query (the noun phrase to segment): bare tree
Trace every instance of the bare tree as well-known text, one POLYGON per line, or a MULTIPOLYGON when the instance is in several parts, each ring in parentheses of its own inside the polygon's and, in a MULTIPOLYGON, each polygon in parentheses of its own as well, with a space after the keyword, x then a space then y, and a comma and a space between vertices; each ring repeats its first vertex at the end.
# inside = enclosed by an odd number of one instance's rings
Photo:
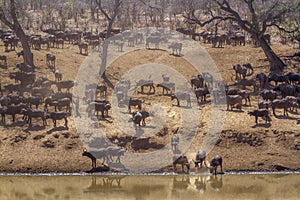
POLYGON ((53 2, 49 2, 45 3, 45 8, 41 11, 41 24, 40 28, 42 31, 48 28, 52 28, 55 27, 55 20, 54 20, 56 13, 56 9, 52 3, 53 2), (47 28, 44 28, 45 27, 47 28))
POLYGON ((140 19, 141 19, 140 16, 142 10, 141 7, 141 3, 138 1, 135 0, 132 2, 131 9, 132 23, 136 24, 141 22, 140 19))
POLYGON ((143 0, 139 0, 144 6, 145 17, 145 21, 148 22, 147 17, 148 16, 149 16, 151 25, 161 26, 164 21, 165 14, 165 12, 168 6, 168 3, 164 0, 155 0, 149 1, 143 0))
POLYGON ((197 0, 202 2, 210 16, 209 19, 202 20, 198 14, 196 9, 192 9, 191 12, 185 14, 184 16, 189 23, 195 23, 204 26, 211 23, 215 21, 229 20, 237 23, 239 27, 251 35, 253 39, 259 42, 260 46, 264 52, 270 64, 270 71, 274 72, 277 71, 283 71, 285 65, 281 59, 276 54, 265 39, 264 35, 269 27, 275 27, 279 28, 281 23, 284 23, 285 16, 289 13, 294 13, 297 5, 298 0, 293 1, 281 0, 270 0, 261 2, 257 0, 217 0, 205 1, 197 0))
POLYGON ((119 0, 109 1, 108 4, 111 4, 112 8, 112 10, 109 10, 108 6, 106 9, 103 5, 103 1, 101 0, 95 0, 96 3, 99 9, 104 16, 107 22, 107 33, 106 38, 108 38, 112 35, 111 34, 112 27, 118 14, 120 10, 120 7, 122 3, 122 0, 119 0))
POLYGON ((24 63, 29 65, 34 66, 33 57, 30 47, 28 43, 27 37, 22 28, 18 20, 17 13, 16 4, 15 0, 10 0, 10 2, 8 6, 8 9, 2 5, 0 7, 0 20, 13 31, 14 31, 17 37, 19 38, 23 48, 24 56, 24 63))
POLYGON ((95 15, 97 7, 97 5, 95 5, 95 0, 90 0, 89 2, 89 6, 91 14, 91 20, 94 21, 95 19, 95 15))

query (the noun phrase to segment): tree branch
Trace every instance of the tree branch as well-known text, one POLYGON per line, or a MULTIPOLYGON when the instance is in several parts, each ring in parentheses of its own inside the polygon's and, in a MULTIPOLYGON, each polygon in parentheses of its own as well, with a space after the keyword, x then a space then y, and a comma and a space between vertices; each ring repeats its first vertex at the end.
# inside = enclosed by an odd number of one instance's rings
MULTIPOLYGON (((285 8, 275 15, 272 14, 274 14, 270 8, 269 12, 270 12, 266 18, 267 19, 263 20, 262 32, 264 33, 266 31, 267 27, 270 27, 270 25, 268 25, 268 22, 272 22, 270 23, 272 24, 276 23, 276 20, 281 18, 284 14, 290 11, 290 9, 289 8, 285 8)), ((273 7, 272 5, 273 9, 275 9, 274 5, 273 7)))
POLYGON ((274 5, 270 7, 266 13, 267 13, 267 17, 263 20, 263 24, 262 27, 263 25, 262 31, 265 32, 267 28, 267 23, 269 20, 270 19, 271 19, 273 12, 272 14, 273 8, 274 10, 277 5, 278 5, 278 1, 274 4, 272 4, 274 5))
POLYGON ((115 3, 113 15, 111 18, 111 19, 114 23, 114 21, 118 13, 119 9, 120 5, 121 7, 122 0, 115 0, 115 3))
MULTIPOLYGON (((10 12, 12 19, 12 21, 15 22, 18 21, 16 13, 15 0, 10 0, 10 12)), ((14 23, 13 25, 14 27, 14 31, 16 27, 15 28, 16 24, 14 23)))
POLYGON ((241 28, 250 33, 253 30, 251 30, 252 25, 249 21, 245 20, 244 21, 236 11, 232 9, 228 1, 227 0, 223 0, 222 4, 220 1, 216 0, 214 1, 220 6, 221 10, 222 10, 232 15, 232 20, 237 22, 241 28))
POLYGON ((201 26, 202 27, 206 26, 205 25, 217 20, 227 20, 224 17, 220 16, 216 16, 202 23, 198 18, 194 18, 194 17, 192 18, 185 15, 182 16, 187 20, 187 22, 190 24, 197 24, 201 26))
POLYGON ((268 26, 273 26, 277 28, 279 31, 284 32, 290 34, 291 34, 295 33, 299 31, 299 28, 298 27, 293 30, 288 30, 283 27, 282 27, 279 25, 275 23, 273 23, 268 26))
POLYGON ((104 9, 102 6, 102 0, 95 0, 95 1, 98 6, 98 7, 107 20, 110 21, 111 19, 111 18, 108 14, 104 9))
POLYGON ((195 15, 195 10, 193 10, 187 15, 183 15, 187 22, 191 24, 197 24, 201 26, 202 27, 214 21, 221 20, 219 21, 224 21, 229 20, 237 22, 245 31, 250 32, 252 26, 250 22, 246 20, 243 20, 237 12, 232 9, 228 2, 223 0, 223 2, 222 2, 215 0, 216 3, 220 6, 221 10, 222 10, 228 13, 230 15, 220 16, 222 15, 215 16, 211 10, 209 10, 211 17, 210 19, 203 22, 200 21, 195 15))
POLYGON ((222 20, 223 18, 222 16, 218 16, 214 17, 212 11, 210 11, 210 13, 212 17, 212 18, 208 20, 203 23, 195 16, 195 11, 193 8, 188 14, 188 16, 184 15, 183 16, 187 21, 190 24, 195 24, 195 23, 201 26, 202 27, 206 26, 205 25, 210 23, 216 20, 222 20))

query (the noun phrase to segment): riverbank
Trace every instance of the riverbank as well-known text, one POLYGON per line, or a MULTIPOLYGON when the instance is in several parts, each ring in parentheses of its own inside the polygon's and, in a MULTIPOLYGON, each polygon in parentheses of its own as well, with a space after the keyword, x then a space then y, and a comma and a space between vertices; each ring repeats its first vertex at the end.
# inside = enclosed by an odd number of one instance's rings
MULTIPOLYGON (((10 137, 1 139, 0 170, 3 173, 80 173, 92 170, 90 159, 81 155, 83 147, 80 138, 74 134, 73 135, 71 130, 67 132, 46 134, 43 137, 35 133, 25 135, 23 134, 10 133, 10 137), (6 148, 4 145, 6 142, 6 148)), ((254 133, 245 133, 230 131, 226 131, 221 135, 220 140, 211 152, 207 155, 207 164, 214 155, 221 155, 223 158, 223 169, 226 173, 233 172, 264 172, 293 171, 299 171, 299 156, 298 151, 286 147, 296 139, 292 135, 299 137, 296 133, 288 132, 264 133, 260 132, 254 133), (288 141, 286 137, 290 137, 288 141)), ((190 161, 194 158, 198 142, 202 137, 196 137, 189 151, 185 153, 190 161)), ((155 172, 165 173, 174 171, 171 165, 155 172)), ((190 173, 197 172, 192 163, 190 173)), ((101 171, 106 171, 108 168, 99 168, 93 172, 101 171)), ((102 165, 100 160, 97 160, 97 167, 102 165)), ((118 171, 120 170, 112 169, 110 171, 118 171)))

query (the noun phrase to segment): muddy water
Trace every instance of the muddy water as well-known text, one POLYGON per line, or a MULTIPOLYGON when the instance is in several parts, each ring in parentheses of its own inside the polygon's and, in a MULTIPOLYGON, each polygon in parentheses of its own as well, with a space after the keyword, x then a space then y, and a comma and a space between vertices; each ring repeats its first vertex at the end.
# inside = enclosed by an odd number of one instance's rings
POLYGON ((4 175, 0 176, 0 199, 3 200, 63 200, 67 199, 78 200, 119 199, 151 199, 155 200, 166 199, 257 199, 279 199, 300 199, 300 174, 267 174, 227 175, 216 176, 204 175, 111 175, 93 175, 41 176, 10 176, 4 175))

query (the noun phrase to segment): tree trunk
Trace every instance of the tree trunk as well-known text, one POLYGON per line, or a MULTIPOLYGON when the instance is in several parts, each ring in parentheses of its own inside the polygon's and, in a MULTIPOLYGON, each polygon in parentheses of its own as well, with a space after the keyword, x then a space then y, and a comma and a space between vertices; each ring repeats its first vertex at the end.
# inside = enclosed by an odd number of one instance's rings
POLYGON ((13 31, 20 40, 21 44, 22 44, 23 50, 24 56, 23 54, 24 62, 24 63, 33 67, 34 67, 33 56, 30 47, 28 43, 27 37, 22 28, 18 20, 16 15, 16 11, 15 2, 12 0, 10 2, 10 11, 12 19, 13 22, 8 21, 8 19, 4 17, 1 18, 1 21, 13 31))
POLYGON ((24 57, 24 63, 26 64, 34 67, 35 66, 33 60, 33 55, 31 51, 30 46, 29 46, 26 34, 24 32, 18 22, 16 23, 15 21, 15 30, 14 30, 18 38, 19 38, 22 45, 24 54, 23 59, 24 57))
POLYGON ((270 64, 270 71, 273 72, 282 72, 284 69, 285 65, 283 61, 276 55, 270 46, 264 38, 265 37, 261 37, 259 40, 259 42, 270 64))
MULTIPOLYGON (((106 73, 105 73, 107 61, 105 60, 107 60, 108 42, 106 42, 109 40, 105 40, 103 44, 102 61, 100 71, 101 77, 105 79, 106 77, 106 73)), ((111 36, 111 32, 115 17, 117 17, 115 16, 117 15, 113 16, 111 20, 108 21, 107 31, 106 38, 107 39, 111 36)))
POLYGON ((98 18, 100 17, 99 13, 99 9, 96 9, 96 20, 98 21, 96 21, 98 24, 100 19, 98 18))
POLYGON ((107 59, 108 49, 109 44, 108 40, 104 40, 102 47, 104 47, 101 49, 103 49, 101 57, 101 62, 99 74, 100 74, 101 78, 106 78, 106 74, 105 72, 107 65, 106 67, 107 63, 107 59))
MULTIPOLYGON (((109 14, 104 11, 101 5, 101 1, 100 1, 97 3, 99 8, 104 15, 108 23, 107 28, 106 39, 107 39, 111 36, 111 32, 113 24, 114 23, 117 16, 119 12, 121 0, 115 0, 114 9, 111 15, 111 17, 109 17, 109 14)), ((106 66, 107 60, 106 62, 107 57, 108 45, 108 40, 105 40, 103 44, 102 60, 101 66, 100 69, 100 74, 102 74, 102 78, 106 79, 105 68, 106 70, 106 66)))

